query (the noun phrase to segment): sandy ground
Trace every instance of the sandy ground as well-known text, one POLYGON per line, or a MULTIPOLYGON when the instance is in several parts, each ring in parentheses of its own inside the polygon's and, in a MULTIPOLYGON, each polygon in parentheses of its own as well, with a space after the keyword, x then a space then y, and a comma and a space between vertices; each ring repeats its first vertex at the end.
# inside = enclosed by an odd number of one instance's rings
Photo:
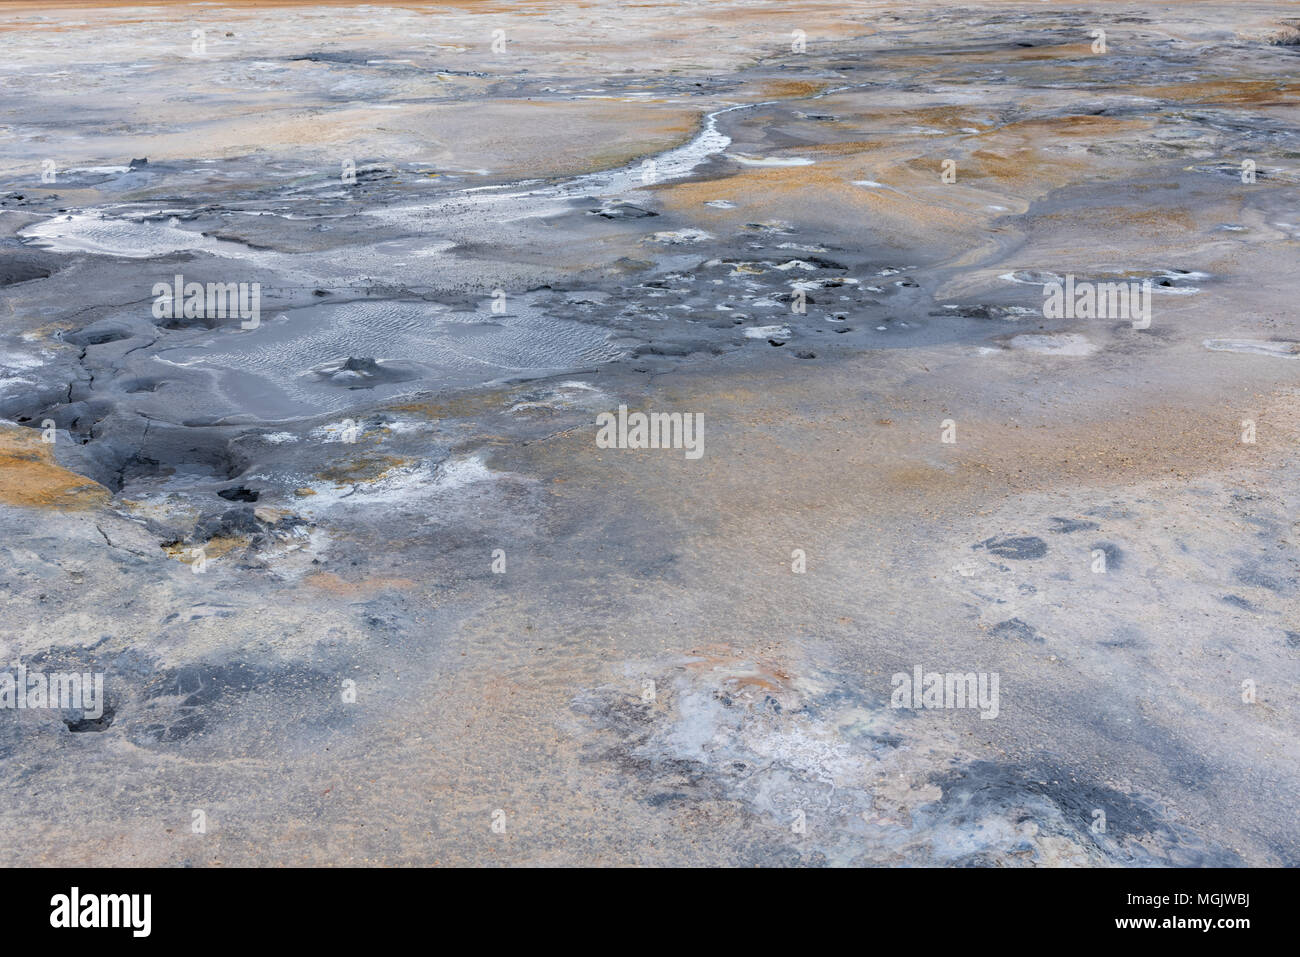
POLYGON ((0 659, 42 672, 102 671, 109 705, 97 721, 60 709, 0 710, 0 821, 29 836, 0 855, 3 864, 948 865, 1291 865, 1299 862, 1300 328, 1293 305, 1300 153, 1296 75, 1289 4, 1050 5, 704 4, 105 5, 0 3, 0 28, 12 48, 0 73, 0 557, 7 614, 0 659), (1044 284, 1068 274, 1083 282, 1152 282, 1151 321, 1045 317, 1044 284), (596 416, 618 408, 701 414, 705 450, 600 448, 596 416), (899 708, 892 677, 917 669, 1000 677, 996 718, 972 708, 899 708), (155 315, 154 283, 259 283, 262 318, 155 315))

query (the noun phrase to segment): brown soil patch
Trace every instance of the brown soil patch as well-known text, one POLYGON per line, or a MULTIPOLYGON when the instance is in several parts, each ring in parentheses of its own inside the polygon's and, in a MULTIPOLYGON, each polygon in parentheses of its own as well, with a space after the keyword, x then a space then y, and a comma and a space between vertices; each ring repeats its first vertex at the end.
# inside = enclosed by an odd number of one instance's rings
POLYGON ((1251 106, 1295 106, 1300 89, 1300 83, 1275 79, 1261 80, 1231 80, 1223 79, 1156 87, 1144 87, 1137 90, 1141 95, 1186 102, 1251 106))
POLYGON ((220 537, 215 537, 200 545, 193 545, 180 542, 167 543, 162 546, 167 556, 185 564, 192 564, 196 559, 198 550, 202 550, 204 559, 209 561, 225 555, 238 548, 246 547, 249 543, 248 539, 241 537, 220 537))
POLYGON ((412 459, 388 455, 363 457, 346 463, 342 463, 317 473, 317 477, 341 485, 363 482, 376 482, 395 469, 410 464, 412 459))
POLYGON ((1040 228, 1043 224, 1057 223, 1065 227, 1098 236, 1106 236, 1121 228, 1129 237, 1154 238, 1184 237, 1197 231, 1198 225, 1191 212, 1185 207, 1162 208, 1116 207, 1102 207, 1093 209, 1079 208, 1035 217, 1035 226, 1040 228))
POLYGON ((817 94, 828 88, 828 83, 821 81, 775 80, 765 82, 762 86, 762 99, 797 99, 806 98, 817 94))
POLYGON ((1043 136, 1075 136, 1097 138, 1125 138, 1152 127, 1152 121, 1144 119, 1127 119, 1095 115, 1067 115, 1058 117, 1048 117, 1007 124, 999 130, 999 134, 1023 136, 1037 145, 1043 145, 1043 136))

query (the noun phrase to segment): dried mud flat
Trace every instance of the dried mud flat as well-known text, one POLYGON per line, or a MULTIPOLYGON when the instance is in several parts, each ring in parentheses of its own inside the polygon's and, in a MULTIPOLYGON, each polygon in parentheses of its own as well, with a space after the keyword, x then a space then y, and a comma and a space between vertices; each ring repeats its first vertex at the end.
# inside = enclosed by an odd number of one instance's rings
POLYGON ((0 824, 28 838, 0 851, 0 864, 1293 865, 1300 863, 1300 552, 1300 323, 1294 310, 1300 226, 1299 22, 1287 4, 538 4, 3 4, 0 13, 0 578, 6 611, 0 659, 36 672, 102 672, 107 704, 94 721, 60 708, 0 709, 0 824), (1044 288, 1067 275, 1080 282, 1152 282, 1150 322, 1044 318, 1044 288), (600 448, 595 417, 618 408, 702 415, 705 450, 600 448), (996 718, 972 708, 898 708, 892 678, 916 669, 1000 676, 996 718), (260 319, 158 310, 156 283, 258 284, 260 319))

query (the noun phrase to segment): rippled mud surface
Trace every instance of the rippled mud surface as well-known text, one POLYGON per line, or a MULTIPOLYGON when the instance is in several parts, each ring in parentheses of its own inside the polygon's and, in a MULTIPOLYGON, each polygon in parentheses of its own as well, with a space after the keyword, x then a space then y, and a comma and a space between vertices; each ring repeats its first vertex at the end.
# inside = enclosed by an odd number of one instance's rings
POLYGON ((0 15, 0 580, 7 612, 0 651, 30 671, 103 673, 104 714, 0 707, 0 816, 58 864, 404 864, 1179 866, 1299 864, 1300 324, 1293 305, 1300 236, 1300 24, 1289 4, 926 4, 525 4, 5 6, 0 15), (597 441, 597 416, 619 409, 702 415, 704 450, 610 448, 597 441), (894 677, 915 671, 999 676, 997 708, 899 706, 894 677), (1149 284, 1150 321, 1045 312, 1045 295, 1068 282, 1149 284), (184 306, 190 283, 231 290, 224 309, 184 306))

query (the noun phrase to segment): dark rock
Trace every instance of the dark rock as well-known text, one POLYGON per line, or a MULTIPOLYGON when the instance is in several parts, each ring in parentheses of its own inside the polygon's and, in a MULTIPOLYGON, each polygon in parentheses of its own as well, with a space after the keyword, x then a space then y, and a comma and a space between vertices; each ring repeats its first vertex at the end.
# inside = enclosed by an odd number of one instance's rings
POLYGON ((259 494, 256 490, 252 490, 242 486, 238 486, 220 490, 216 493, 221 497, 229 501, 250 502, 258 502, 259 494))
POLYGON ((1019 618, 1013 618, 999 623, 992 628, 993 635, 1000 638, 1026 641, 1043 642, 1044 640, 1037 632, 1035 628, 1019 618))
POLYGON ((1046 542, 1040 538, 1033 536, 1012 537, 996 536, 974 546, 972 548, 986 548, 990 553, 1002 558, 1017 560, 1029 560, 1041 558, 1047 553, 1048 548, 1046 542))
POLYGON ((599 209, 590 211, 595 215, 608 219, 633 219, 655 217, 659 214, 628 203, 619 203, 599 209))
POLYGON ((1068 534, 1085 530, 1095 530, 1100 527, 1098 523, 1084 520, 1058 517, 1053 517, 1049 520, 1056 526, 1049 531, 1059 534, 1068 534))

